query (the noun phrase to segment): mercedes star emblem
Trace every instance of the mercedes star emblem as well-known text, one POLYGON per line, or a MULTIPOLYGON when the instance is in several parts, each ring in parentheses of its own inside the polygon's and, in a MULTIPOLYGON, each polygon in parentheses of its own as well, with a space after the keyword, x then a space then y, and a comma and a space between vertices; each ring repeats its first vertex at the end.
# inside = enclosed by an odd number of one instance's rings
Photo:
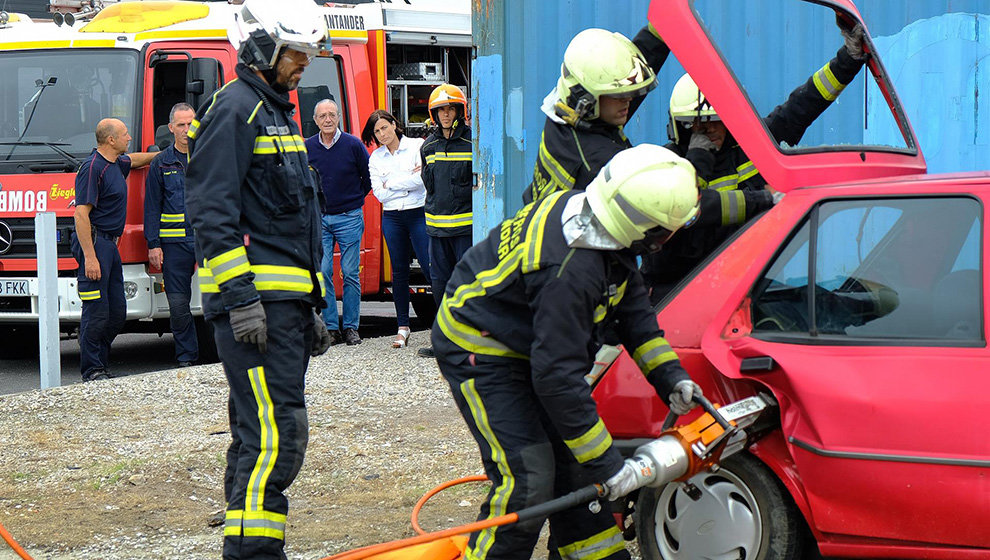
POLYGON ((6 222, 0 221, 0 255, 5 254, 12 248, 13 242, 13 232, 10 226, 6 222))

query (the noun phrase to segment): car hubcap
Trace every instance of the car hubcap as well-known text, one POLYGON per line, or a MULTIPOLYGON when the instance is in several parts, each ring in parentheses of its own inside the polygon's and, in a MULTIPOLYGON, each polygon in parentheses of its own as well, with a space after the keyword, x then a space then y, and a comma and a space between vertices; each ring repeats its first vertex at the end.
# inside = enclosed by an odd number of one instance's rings
POLYGON ((656 541, 664 558, 671 560, 680 559, 751 560, 757 557, 762 536, 761 516, 755 497, 744 482, 732 473, 723 469, 716 473, 701 473, 690 480, 702 494, 698 501, 692 500, 681 488, 681 484, 668 484, 662 492, 655 513, 656 541))

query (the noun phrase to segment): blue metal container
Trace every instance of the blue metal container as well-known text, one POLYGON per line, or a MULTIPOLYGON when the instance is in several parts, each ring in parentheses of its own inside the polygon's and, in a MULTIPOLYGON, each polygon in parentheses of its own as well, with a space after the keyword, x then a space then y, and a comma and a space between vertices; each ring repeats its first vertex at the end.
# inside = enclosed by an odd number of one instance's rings
MULTIPOLYGON (((477 142, 474 164, 479 186, 474 202, 474 236, 477 241, 505 217, 521 207, 522 194, 531 179, 545 117, 540 110, 541 101, 556 83, 565 46, 579 30, 600 26, 632 37, 644 24, 649 0, 474 0, 473 26, 477 57, 472 70, 473 126, 477 142)), ((990 3, 986 0, 856 0, 858 6, 913 125, 931 172, 990 169, 990 3)), ((759 72, 757 81, 750 75, 746 84, 761 83, 766 87, 748 90, 754 105, 763 112, 784 100, 771 97, 782 90, 781 82, 796 86, 826 61, 810 54, 822 49, 802 49, 801 44, 830 45, 836 50, 842 43, 833 21, 807 21, 800 9, 769 9, 767 0, 705 2, 696 7, 722 49, 743 61, 748 73, 759 72), (784 48, 792 52, 787 69, 761 64, 761 53, 784 48), (748 34, 736 44, 720 36, 719 30, 746 21, 748 34), (794 30, 788 37, 770 37, 760 33, 761 28, 775 29, 783 27, 794 30)), ((659 75, 659 84, 625 128, 633 143, 666 143, 667 102, 674 83, 684 72, 672 55, 659 75)), ((868 119, 881 101, 868 98, 864 102, 862 75, 840 99, 863 104, 868 119)), ((828 131, 808 131, 828 140, 828 131)))

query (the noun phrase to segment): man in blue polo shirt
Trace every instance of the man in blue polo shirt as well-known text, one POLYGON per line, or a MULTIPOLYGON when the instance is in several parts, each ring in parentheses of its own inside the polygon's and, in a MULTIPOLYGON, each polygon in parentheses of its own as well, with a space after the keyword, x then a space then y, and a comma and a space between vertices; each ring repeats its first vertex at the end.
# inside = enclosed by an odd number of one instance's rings
POLYGON ((148 164, 155 154, 148 153, 125 154, 131 138, 124 123, 118 119, 106 118, 98 123, 96 130, 97 147, 78 169, 75 184, 75 231, 71 237, 71 249, 78 264, 78 291, 82 304, 81 321, 79 329, 80 365, 83 381, 91 381, 109 378, 109 351, 112 342, 123 326, 126 315, 126 304, 123 287, 122 266, 117 244, 124 229, 127 204, 127 185, 125 179, 132 167, 141 167, 148 164))
POLYGON ((185 215, 185 169, 189 158, 187 133, 195 115, 193 107, 181 101, 174 105, 170 111, 168 127, 174 138, 174 143, 160 153, 152 160, 145 184, 144 217, 144 233, 148 245, 149 263, 162 270, 165 292, 169 306, 169 318, 175 346, 175 357, 180 367, 191 366, 199 358, 196 328, 190 311, 191 283, 196 264, 193 230, 185 215))
POLYGON ((346 342, 349 346, 362 343, 358 331, 360 312, 360 243, 364 229, 363 206, 365 198, 371 189, 367 149, 358 138, 339 129, 340 114, 338 106, 333 100, 325 99, 317 103, 314 109, 314 120, 320 129, 319 133, 305 140, 310 165, 319 172, 326 203, 322 220, 322 237, 324 252, 321 269, 327 281, 326 301, 328 306, 323 310, 323 318, 331 337, 331 344, 346 342), (333 281, 333 257, 335 244, 340 246, 340 264, 343 280, 343 335, 340 330, 333 281))

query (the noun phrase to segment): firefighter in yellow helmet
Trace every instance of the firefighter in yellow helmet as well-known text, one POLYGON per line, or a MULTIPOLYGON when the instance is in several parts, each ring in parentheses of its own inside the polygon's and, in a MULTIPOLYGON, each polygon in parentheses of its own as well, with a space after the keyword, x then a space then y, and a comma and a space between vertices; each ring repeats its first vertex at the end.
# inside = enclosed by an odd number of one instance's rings
MULTIPOLYGON (((464 92, 456 86, 444 83, 435 88, 429 98, 430 117, 436 127, 421 147, 423 165, 422 176, 426 191, 425 208, 426 230, 430 240, 431 281, 434 298, 439 306, 446 285, 456 264, 472 243, 472 205, 473 179, 471 130, 467 124, 467 101, 464 92)), ((433 355, 431 348, 421 348, 417 354, 428 357, 433 355)))
POLYGON ((670 52, 652 25, 648 24, 638 32, 632 41, 621 34, 599 29, 586 29, 575 36, 566 48, 557 85, 544 100, 542 110, 546 117, 532 182, 522 196, 527 204, 559 190, 584 189, 613 155, 633 145, 623 132, 623 126, 643 102, 647 93, 656 87, 656 74, 664 63, 670 52))
MULTIPOLYGON (((524 207, 464 254, 448 284, 431 336, 437 360, 456 402, 480 448, 485 470, 493 485, 478 519, 492 517, 538 504, 591 483, 604 483, 612 500, 635 487, 636 471, 624 463, 599 415, 584 376, 591 368, 606 325, 615 320, 619 337, 661 399, 680 415, 690 410, 692 397, 701 391, 683 369, 675 353, 661 335, 636 264, 636 255, 658 249, 671 235, 694 220, 699 210, 695 171, 687 161, 656 145, 642 145, 616 153, 584 191, 562 189, 524 207)), ((551 534, 562 558, 630 558, 608 507, 596 514, 581 506, 550 517, 551 534)), ((540 520, 486 530, 472 535, 465 558, 529 558, 544 522, 540 520)))
MULTIPOLYGON (((689 75, 684 74, 675 85, 670 100, 668 132, 671 142, 666 147, 689 160, 696 168, 701 186, 701 211, 697 225, 666 246, 663 252, 644 259, 643 274, 651 288, 651 299, 655 304, 742 224, 773 205, 775 195, 766 189, 767 184, 753 163, 733 138, 710 103, 689 75)), ((866 59, 863 49, 864 31, 860 23, 851 29, 838 22, 844 42, 837 55, 794 91, 763 120, 775 140, 793 146, 798 144, 805 131, 830 105, 859 72, 866 59)))

